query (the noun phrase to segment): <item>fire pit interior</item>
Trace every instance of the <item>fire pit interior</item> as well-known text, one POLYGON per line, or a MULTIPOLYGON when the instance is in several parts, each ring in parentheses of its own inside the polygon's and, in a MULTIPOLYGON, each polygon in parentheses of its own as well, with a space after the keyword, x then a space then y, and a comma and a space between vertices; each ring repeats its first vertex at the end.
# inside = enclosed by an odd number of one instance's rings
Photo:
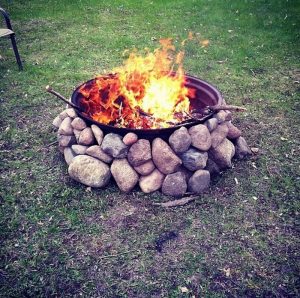
POLYGON ((148 193, 160 190, 166 195, 177 197, 183 196, 186 192, 199 194, 210 186, 211 177, 232 166, 232 157, 243 158, 251 152, 239 129, 232 124, 232 110, 241 110, 241 108, 226 105, 219 91, 208 83, 198 78, 184 74, 182 66, 183 51, 175 55, 175 49, 170 39, 161 41, 161 48, 143 57, 134 52, 130 54, 124 65, 109 75, 100 76, 77 87, 71 98, 70 106, 54 119, 53 124, 58 130, 59 149, 64 155, 66 161, 69 166, 68 171, 70 176, 77 181, 91 187, 106 187, 112 176, 122 192, 130 192, 137 184, 143 192, 148 193))

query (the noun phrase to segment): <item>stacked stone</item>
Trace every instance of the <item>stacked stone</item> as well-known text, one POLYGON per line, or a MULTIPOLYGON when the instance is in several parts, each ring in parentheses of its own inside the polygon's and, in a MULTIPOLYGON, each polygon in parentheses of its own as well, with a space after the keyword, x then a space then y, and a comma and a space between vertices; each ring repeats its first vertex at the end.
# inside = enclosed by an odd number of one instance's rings
POLYGON ((124 192, 130 192, 138 183, 143 193, 150 193, 161 189, 163 194, 178 197, 188 192, 200 194, 209 187, 212 176, 219 174, 223 170, 232 167, 232 157, 241 159, 250 154, 251 152, 239 129, 231 123, 232 115, 227 111, 220 111, 203 124, 198 124, 188 128, 182 127, 174 131, 170 136, 167 142, 157 136, 151 143, 148 139, 139 138, 135 133, 129 133, 123 136, 113 133, 104 134, 102 130, 96 125, 88 126, 82 118, 78 117, 74 109, 68 108, 54 119, 53 124, 58 130, 59 149, 64 155, 65 160, 69 166, 68 171, 70 176, 77 181, 91 187, 103 187, 107 185, 112 175, 120 190, 124 192))

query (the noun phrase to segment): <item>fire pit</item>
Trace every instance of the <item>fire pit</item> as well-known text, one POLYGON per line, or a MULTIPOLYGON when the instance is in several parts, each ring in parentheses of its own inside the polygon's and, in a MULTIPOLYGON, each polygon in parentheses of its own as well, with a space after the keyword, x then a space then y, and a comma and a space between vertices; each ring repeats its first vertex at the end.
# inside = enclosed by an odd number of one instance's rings
POLYGON ((251 153, 249 148, 239 129, 232 124, 231 110, 238 111, 244 109, 226 105, 219 91, 208 83, 198 78, 183 73, 181 61, 183 56, 182 52, 176 55, 176 63, 169 57, 174 50, 170 39, 162 41, 162 49, 156 50, 154 54, 150 53, 144 58, 134 53, 130 55, 123 67, 118 69, 112 74, 98 77, 83 84, 76 88, 70 102, 48 87, 48 91, 68 102, 70 107, 65 110, 54 119, 53 124, 58 130, 59 149, 64 155, 65 160, 69 166, 68 171, 70 176, 77 181, 91 187, 106 187, 112 176, 122 192, 130 192, 137 184, 145 194, 160 190, 166 195, 179 197, 188 192, 200 194, 210 186, 211 177, 232 166, 232 157, 243 158, 251 153), (174 71, 175 63, 179 68, 174 71))

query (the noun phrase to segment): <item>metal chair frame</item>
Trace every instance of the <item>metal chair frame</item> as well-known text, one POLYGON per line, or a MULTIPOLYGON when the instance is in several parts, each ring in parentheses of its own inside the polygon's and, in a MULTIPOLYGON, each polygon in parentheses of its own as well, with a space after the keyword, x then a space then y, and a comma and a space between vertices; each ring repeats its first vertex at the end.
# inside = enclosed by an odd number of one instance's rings
POLYGON ((12 26, 10 20, 9 14, 2 8, 0 6, 0 11, 2 14, 4 18, 6 23, 7 29, 9 29, 11 32, 7 34, 10 37, 13 49, 15 56, 16 59, 19 67, 19 70, 23 70, 23 67, 21 59, 19 54, 15 37, 15 34, 13 30, 12 31, 12 26))

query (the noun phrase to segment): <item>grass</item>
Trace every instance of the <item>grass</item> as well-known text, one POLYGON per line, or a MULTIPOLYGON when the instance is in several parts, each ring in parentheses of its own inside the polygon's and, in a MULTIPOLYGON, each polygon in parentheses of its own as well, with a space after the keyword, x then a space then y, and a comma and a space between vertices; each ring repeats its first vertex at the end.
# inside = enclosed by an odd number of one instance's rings
POLYGON ((299 232, 299 153, 299 20, 300 6, 294 1, 203 1, 142 1, 73 1, 5 1, 1 4, 10 12, 25 68, 24 72, 18 72, 9 41, 1 38, 0 83, 0 167, 1 171, 0 190, 1 213, 0 218, 0 296, 5 297, 78 297, 294 297, 299 296, 299 232), (166 200, 158 192, 147 196, 136 190, 128 195, 121 194, 113 183, 108 189, 91 191, 68 178, 66 166, 56 147, 48 145, 57 138, 51 126, 53 118, 62 110, 63 105, 44 92, 45 85, 50 84, 68 97, 79 83, 122 63, 122 52, 128 48, 156 48, 158 38, 172 37, 178 45, 190 30, 211 42, 206 50, 192 42, 186 47, 185 68, 188 73, 201 77, 218 86, 228 103, 247 106, 248 113, 235 115, 235 122, 242 130, 251 147, 258 147, 260 153, 245 161, 235 162, 234 167, 215 180, 210 190, 193 203, 182 208, 164 210, 152 206, 150 202, 166 200), (165 243, 161 253, 156 250, 155 243, 164 232, 176 231, 178 237, 165 243))

